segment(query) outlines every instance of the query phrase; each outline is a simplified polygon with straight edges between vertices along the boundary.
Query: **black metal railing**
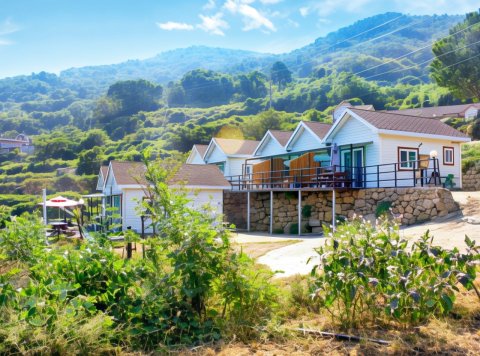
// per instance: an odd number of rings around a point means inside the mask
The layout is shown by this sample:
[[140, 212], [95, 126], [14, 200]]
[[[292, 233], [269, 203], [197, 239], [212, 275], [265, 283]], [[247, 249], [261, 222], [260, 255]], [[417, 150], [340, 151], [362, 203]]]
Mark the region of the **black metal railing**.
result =
[[326, 167], [310, 167], [250, 173], [227, 177], [232, 186], [232, 190], [256, 190], [287, 189], [299, 189], [312, 188], [319, 189], [350, 188], [354, 189], [363, 188], [378, 188], [411, 187], [430, 185], [441, 186], [443, 179], [440, 175], [438, 158], [431, 158], [426, 160], [409, 161], [367, 166], [345, 166], [337, 165]]

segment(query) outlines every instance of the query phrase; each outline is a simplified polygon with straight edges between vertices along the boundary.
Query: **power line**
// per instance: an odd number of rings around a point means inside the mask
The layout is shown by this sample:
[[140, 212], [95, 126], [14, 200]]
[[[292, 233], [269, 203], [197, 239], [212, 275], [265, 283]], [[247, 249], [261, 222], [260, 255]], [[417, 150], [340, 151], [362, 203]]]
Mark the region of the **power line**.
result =
[[372, 78], [391, 73], [395, 73], [400, 72], [420, 66], [423, 64], [430, 62], [431, 60], [435, 58], [439, 58], [448, 54], [456, 52], [456, 51], [464, 49], [474, 45], [480, 43], [480, 39], [479, 41], [474, 42], [466, 46], [449, 51], [435, 57], [433, 57], [427, 60], [422, 62], [405, 68], [397, 69], [392, 70], [377, 74], [366, 77], [363, 78], [367, 80], [371, 78]]
[[400, 56], [392, 59], [388, 61], [372, 67], [353, 73], [355, 75], [357, 75], [376, 68], [386, 65], [420, 51], [431, 47], [435, 42], [440, 41], [458, 34], [459, 33], [463, 32], [472, 27], [478, 25], [480, 25], [480, 23], [477, 23], [470, 25], [465, 28], [454, 33], [431, 42], [425, 46], [421, 47], [417, 49]]

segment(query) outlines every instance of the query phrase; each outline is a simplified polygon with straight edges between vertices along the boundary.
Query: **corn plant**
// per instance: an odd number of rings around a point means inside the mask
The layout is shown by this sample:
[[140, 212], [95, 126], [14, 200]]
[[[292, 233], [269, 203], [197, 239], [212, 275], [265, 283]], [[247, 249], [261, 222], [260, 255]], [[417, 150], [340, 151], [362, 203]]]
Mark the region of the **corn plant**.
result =
[[317, 249], [321, 262], [312, 269], [313, 282], [311, 286], [313, 299], [345, 327], [357, 326], [362, 321], [394, 320], [406, 324], [415, 324], [426, 320], [433, 315], [444, 315], [452, 310], [459, 284], [468, 289], [475, 288], [476, 266], [479, 260], [479, 247], [466, 236], [467, 253], [461, 254], [457, 249], [447, 250], [433, 245], [433, 240], [428, 231], [416, 242], [409, 246], [408, 242], [400, 237], [398, 226], [383, 218], [376, 227], [360, 219], [339, 226], [335, 232], [325, 229], [330, 238], [325, 246]]

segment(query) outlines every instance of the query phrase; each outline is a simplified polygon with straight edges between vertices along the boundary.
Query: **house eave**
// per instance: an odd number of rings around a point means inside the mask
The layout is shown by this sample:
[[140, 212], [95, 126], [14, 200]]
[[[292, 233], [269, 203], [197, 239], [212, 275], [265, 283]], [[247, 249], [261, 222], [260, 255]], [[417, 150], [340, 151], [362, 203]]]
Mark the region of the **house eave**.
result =
[[420, 133], [404, 131], [400, 131], [380, 129], [378, 132], [380, 134], [387, 135], [391, 135], [411, 137], [425, 138], [441, 140], [446, 140], [456, 142], [470, 142], [472, 138], [466, 137], [448, 136], [444, 135], [440, 135]]

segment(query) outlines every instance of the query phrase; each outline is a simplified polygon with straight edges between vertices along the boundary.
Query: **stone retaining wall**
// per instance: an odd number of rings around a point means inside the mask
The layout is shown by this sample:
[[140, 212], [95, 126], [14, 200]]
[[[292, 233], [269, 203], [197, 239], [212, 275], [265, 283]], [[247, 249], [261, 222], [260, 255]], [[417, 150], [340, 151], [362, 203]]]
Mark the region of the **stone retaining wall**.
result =
[[463, 190], [474, 191], [479, 191], [480, 189], [480, 162], [477, 162], [474, 166], [470, 168], [463, 174], [462, 179], [462, 188]]
[[[452, 196], [450, 191], [442, 188], [432, 187], [416, 188], [377, 188], [337, 192], [336, 199], [336, 214], [349, 218], [355, 215], [367, 216], [375, 213], [379, 203], [385, 201], [391, 202], [392, 213], [399, 215], [402, 224], [407, 225], [435, 219], [437, 217], [444, 216], [459, 209]], [[297, 206], [298, 202], [298, 192], [274, 192], [273, 207], [274, 214], [273, 225], [274, 232], [283, 230], [288, 223], [296, 223], [298, 218]], [[332, 192], [324, 191], [302, 192], [302, 206], [311, 205], [311, 218], [329, 224], [332, 220]], [[270, 193], [251, 193], [251, 231], [268, 231], [270, 220]], [[224, 192], [224, 210], [226, 221], [234, 223], [240, 228], [246, 228], [246, 193]]]

